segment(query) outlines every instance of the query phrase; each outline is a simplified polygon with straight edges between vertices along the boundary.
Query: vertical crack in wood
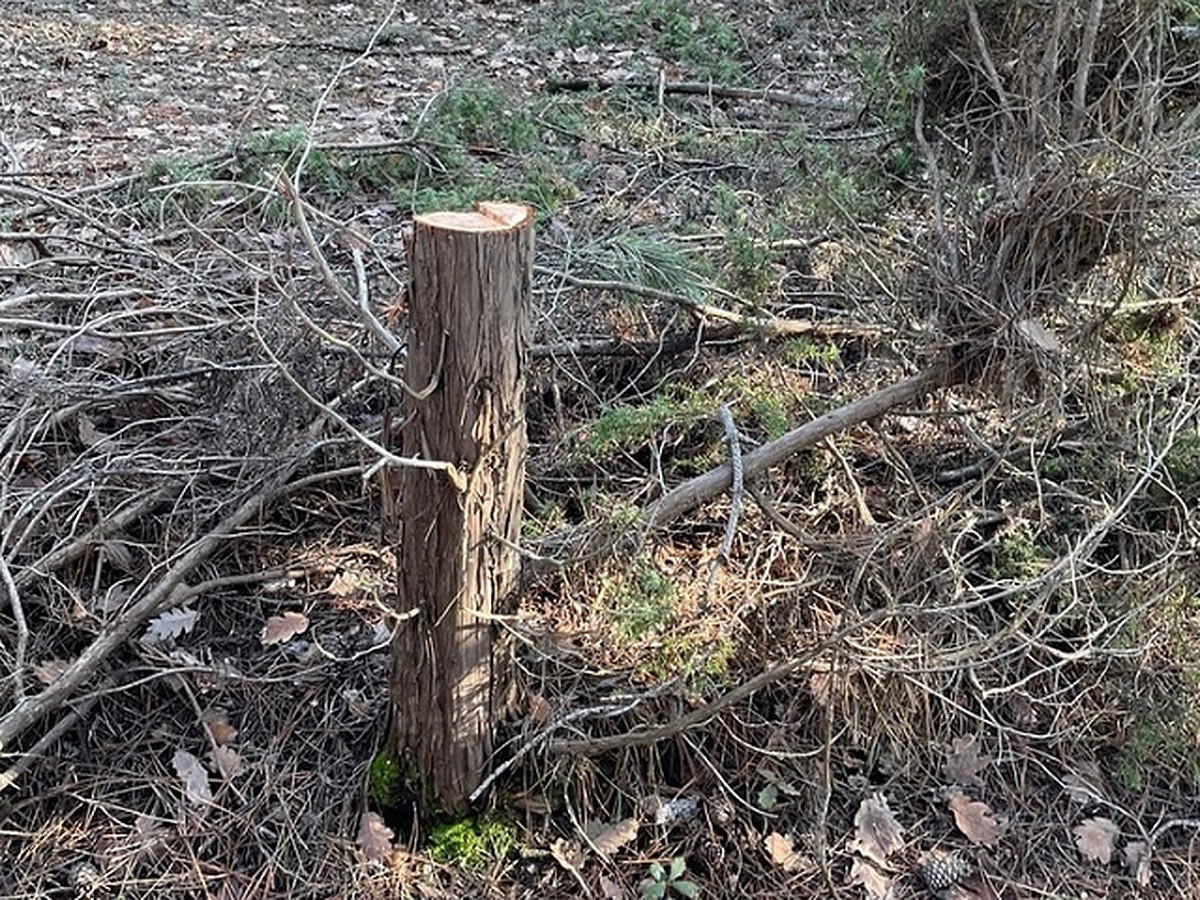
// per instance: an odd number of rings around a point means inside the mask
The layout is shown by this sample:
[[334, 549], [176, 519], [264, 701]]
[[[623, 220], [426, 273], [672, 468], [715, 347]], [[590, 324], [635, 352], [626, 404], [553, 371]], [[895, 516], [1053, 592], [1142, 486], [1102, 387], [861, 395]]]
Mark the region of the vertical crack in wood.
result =
[[504, 673], [493, 670], [493, 614], [506, 611], [517, 583], [519, 526], [524, 483], [524, 381], [532, 258], [532, 213], [524, 206], [485, 203], [478, 214], [438, 213], [416, 219], [412, 248], [410, 296], [410, 351], [405, 378], [421, 384], [440, 373], [440, 385], [426, 400], [407, 399], [408, 424], [401, 435], [402, 452], [452, 462], [468, 475], [464, 492], [441, 473], [408, 468], [400, 474], [400, 569], [398, 584], [400, 609], [419, 608], [420, 614], [398, 628], [393, 657], [392, 745], [412, 763], [423, 782], [422, 810], [464, 811], [468, 796], [483, 777], [492, 752], [494, 700], [502, 695]]

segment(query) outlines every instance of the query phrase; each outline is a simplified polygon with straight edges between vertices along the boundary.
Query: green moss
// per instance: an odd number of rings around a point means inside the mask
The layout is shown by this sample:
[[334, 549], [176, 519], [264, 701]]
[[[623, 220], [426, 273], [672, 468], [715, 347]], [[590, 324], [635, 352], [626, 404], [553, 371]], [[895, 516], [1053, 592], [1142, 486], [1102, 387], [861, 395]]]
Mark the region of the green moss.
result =
[[381, 751], [372, 758], [368, 770], [368, 797], [372, 806], [382, 810], [394, 807], [401, 799], [402, 773], [400, 762], [389, 752]]
[[437, 824], [430, 828], [428, 845], [430, 857], [437, 862], [456, 865], [471, 869], [479, 869], [504, 858], [518, 846], [515, 827], [494, 817], [467, 817]]

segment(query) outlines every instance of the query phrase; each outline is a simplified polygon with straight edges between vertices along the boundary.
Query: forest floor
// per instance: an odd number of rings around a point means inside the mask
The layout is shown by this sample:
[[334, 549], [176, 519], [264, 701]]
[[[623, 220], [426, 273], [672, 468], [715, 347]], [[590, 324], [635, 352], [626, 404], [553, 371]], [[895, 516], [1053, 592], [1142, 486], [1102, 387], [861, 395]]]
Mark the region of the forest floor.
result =
[[[270, 4], [254, 0], [7, 1], [0, 15], [0, 897], [845, 897], [849, 898], [1200, 897], [1200, 529], [1200, 331], [1197, 327], [1197, 46], [1191, 5], [1145, 2], [1092, 23], [1017, 2], [939, 6], [890, 2], [527, 2]], [[413, 214], [503, 199], [528, 203], [538, 212], [528, 412], [527, 587], [504, 627], [517, 646], [495, 777], [475, 816], [414, 826], [384, 742], [396, 601], [395, 526], [371, 445], [395, 443], [401, 403], [392, 355], [334, 291], [337, 283], [403, 337], [406, 232]], [[782, 463], [617, 550], [596, 537], [630, 528], [671, 487], [917, 375], [925, 388], [789, 455]]]

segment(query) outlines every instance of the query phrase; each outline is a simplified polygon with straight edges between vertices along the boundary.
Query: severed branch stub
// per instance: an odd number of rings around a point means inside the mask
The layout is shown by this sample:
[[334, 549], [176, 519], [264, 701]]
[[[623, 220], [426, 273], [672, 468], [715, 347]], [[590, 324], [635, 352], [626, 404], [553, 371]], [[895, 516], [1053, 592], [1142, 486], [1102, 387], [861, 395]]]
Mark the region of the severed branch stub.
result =
[[438, 386], [426, 397], [405, 397], [406, 426], [401, 433], [401, 455], [451, 461], [463, 475], [462, 491], [439, 473], [405, 467], [399, 474], [399, 611], [414, 615], [397, 627], [393, 653], [391, 744], [421, 787], [414, 801], [422, 812], [462, 813], [485, 774], [493, 747], [493, 714], [503, 687], [503, 672], [493, 665], [493, 614], [505, 612], [517, 588], [526, 442], [524, 402], [533, 243], [533, 212], [526, 206], [487, 202], [471, 213], [443, 212], [416, 217], [412, 243], [409, 304], [410, 326], [407, 372], [414, 383], [429, 383], [436, 377]]

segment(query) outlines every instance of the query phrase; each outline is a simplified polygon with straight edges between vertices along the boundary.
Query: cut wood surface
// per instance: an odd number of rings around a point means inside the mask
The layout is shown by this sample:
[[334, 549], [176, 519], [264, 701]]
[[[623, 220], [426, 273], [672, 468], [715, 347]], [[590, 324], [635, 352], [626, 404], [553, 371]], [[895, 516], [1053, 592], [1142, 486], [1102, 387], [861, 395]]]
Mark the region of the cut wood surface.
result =
[[400, 523], [398, 592], [401, 611], [416, 613], [398, 627], [394, 646], [393, 689], [393, 740], [397, 754], [412, 761], [422, 776], [425, 796], [417, 799], [447, 812], [462, 812], [491, 755], [493, 699], [501, 682], [492, 667], [492, 614], [504, 606], [516, 588], [525, 455], [524, 390], [533, 237], [531, 210], [511, 204], [482, 204], [475, 213], [442, 212], [416, 217], [411, 253], [410, 338], [406, 377], [413, 383], [438, 385], [426, 398], [407, 398], [407, 422], [401, 436], [403, 455], [451, 461], [466, 476], [458, 485], [441, 473], [408, 467], [400, 472]]

